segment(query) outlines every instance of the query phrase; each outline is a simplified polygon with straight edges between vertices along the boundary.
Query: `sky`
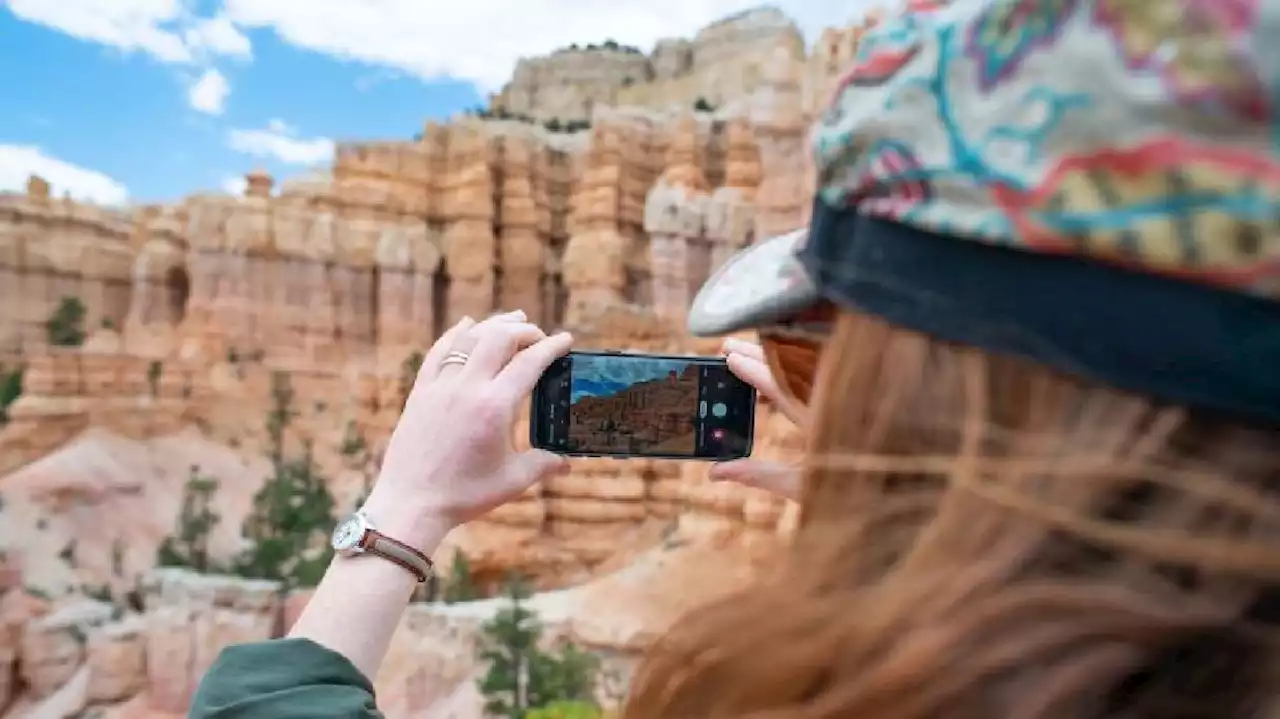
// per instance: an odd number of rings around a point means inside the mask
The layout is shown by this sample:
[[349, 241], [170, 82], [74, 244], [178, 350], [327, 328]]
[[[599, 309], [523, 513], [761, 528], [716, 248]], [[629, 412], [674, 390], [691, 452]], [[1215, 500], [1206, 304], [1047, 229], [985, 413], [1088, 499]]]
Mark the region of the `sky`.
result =
[[[687, 36], [720, 17], [760, 4], [757, 0], [219, 0], [0, 0], [0, 76], [6, 77], [0, 96], [0, 191], [21, 191], [32, 172], [48, 180], [57, 194], [110, 206], [171, 201], [195, 192], [242, 191], [245, 173], [262, 168], [280, 180], [328, 165], [337, 140], [409, 139], [430, 120], [443, 119], [480, 104], [506, 81], [519, 57], [543, 54], [572, 43], [615, 41], [649, 50], [660, 37]], [[794, 18], [812, 41], [821, 28], [859, 18], [875, 0], [781, 0], [774, 4]]]
[[612, 394], [635, 384], [669, 376], [670, 372], [680, 372], [688, 367], [688, 363], [680, 360], [586, 355], [574, 356], [571, 372], [571, 404], [585, 397]]

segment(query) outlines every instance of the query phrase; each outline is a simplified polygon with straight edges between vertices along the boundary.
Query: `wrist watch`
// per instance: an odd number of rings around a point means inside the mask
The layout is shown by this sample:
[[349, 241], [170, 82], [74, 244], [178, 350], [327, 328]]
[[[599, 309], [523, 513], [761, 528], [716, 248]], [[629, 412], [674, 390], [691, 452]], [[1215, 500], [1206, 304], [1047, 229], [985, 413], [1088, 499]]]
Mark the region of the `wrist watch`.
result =
[[349, 515], [337, 524], [332, 534], [331, 545], [336, 553], [349, 557], [368, 554], [380, 557], [400, 566], [414, 575], [419, 583], [426, 582], [433, 572], [433, 562], [423, 553], [376, 530], [362, 510]]

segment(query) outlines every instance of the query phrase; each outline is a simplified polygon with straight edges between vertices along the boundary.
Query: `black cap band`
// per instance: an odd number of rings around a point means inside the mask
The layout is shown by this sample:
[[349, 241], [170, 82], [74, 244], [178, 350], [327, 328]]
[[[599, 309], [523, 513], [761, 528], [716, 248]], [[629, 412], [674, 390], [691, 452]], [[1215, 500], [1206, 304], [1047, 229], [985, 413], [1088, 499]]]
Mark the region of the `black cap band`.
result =
[[836, 211], [820, 200], [815, 205], [809, 237], [799, 257], [820, 295], [844, 308], [876, 315], [894, 324], [944, 339], [997, 352], [1025, 357], [1058, 370], [1168, 402], [1238, 414], [1280, 425], [1280, 303], [1070, 257], [1040, 255], [953, 238], [862, 215], [853, 210]]

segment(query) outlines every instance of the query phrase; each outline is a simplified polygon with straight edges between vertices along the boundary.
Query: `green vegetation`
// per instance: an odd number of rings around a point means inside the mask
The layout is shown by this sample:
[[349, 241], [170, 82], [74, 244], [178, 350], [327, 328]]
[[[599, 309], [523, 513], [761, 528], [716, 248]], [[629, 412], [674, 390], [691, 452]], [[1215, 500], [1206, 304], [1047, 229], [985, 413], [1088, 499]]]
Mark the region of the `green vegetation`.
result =
[[443, 601], [449, 604], [470, 601], [478, 598], [467, 557], [460, 551], [455, 550], [454, 558], [449, 577], [445, 583], [443, 593]]
[[271, 388], [272, 404], [267, 416], [266, 427], [270, 444], [270, 456], [275, 466], [279, 467], [284, 459], [284, 434], [287, 427], [297, 415], [292, 406], [294, 395], [288, 374], [281, 371], [274, 371], [271, 376]]
[[332, 550], [327, 539], [333, 525], [335, 500], [328, 488], [328, 481], [317, 471], [309, 443], [298, 458], [285, 458], [284, 432], [296, 414], [292, 408], [293, 394], [287, 373], [277, 372], [272, 375], [272, 406], [266, 422], [274, 471], [254, 497], [252, 509], [242, 525], [242, 534], [252, 544], [235, 562], [235, 572], [243, 577], [278, 580], [290, 587], [313, 587], [319, 582], [332, 557]]
[[[594, 707], [592, 698], [599, 662], [595, 656], [569, 644], [556, 653], [546, 652], [539, 647], [543, 627], [535, 614], [524, 605], [528, 590], [521, 581], [511, 581], [505, 591], [510, 603], [483, 626], [479, 646], [479, 658], [488, 665], [488, 670], [478, 682], [478, 688], [485, 699], [485, 712], [491, 716], [512, 719], [526, 719], [535, 710], [550, 711], [566, 710], [570, 706]], [[542, 714], [533, 716], [560, 716], [560, 714]], [[567, 714], [564, 716], [591, 716], [582, 714]]]
[[153, 398], [159, 396], [159, 383], [162, 373], [162, 363], [158, 360], [154, 360], [149, 363], [146, 376], [150, 393]]
[[401, 401], [401, 411], [413, 388], [422, 363], [424, 359], [424, 355], [421, 351], [415, 350], [408, 355], [401, 365], [401, 370], [398, 382], [398, 390]]
[[111, 547], [111, 555], [112, 575], [117, 578], [123, 578], [125, 571], [126, 546], [122, 538], [118, 537], [113, 540]]
[[0, 368], [0, 426], [6, 425], [9, 420], [8, 409], [21, 395], [23, 390], [23, 382], [24, 368], [20, 367], [11, 370]]
[[[464, 114], [483, 119], [489, 119], [515, 121], [527, 124], [539, 124], [538, 120], [528, 115], [521, 113], [514, 113], [502, 108], [491, 109], [481, 106], [467, 110]], [[590, 129], [592, 125], [589, 120], [574, 120], [563, 122], [557, 118], [551, 118], [541, 123], [544, 129], [552, 133], [574, 133]]]
[[580, 45], [577, 43], [572, 43], [566, 48], [561, 48], [561, 51], [565, 50], [574, 51], [598, 51], [602, 50], [625, 53], [635, 55], [642, 55], [643, 51], [639, 48], [635, 46], [623, 45], [612, 39], [606, 39], [603, 43], [599, 44], [592, 43], [585, 45]]
[[75, 347], [82, 345], [85, 340], [85, 333], [84, 324], [86, 309], [83, 303], [79, 298], [72, 296], [63, 296], [55, 310], [46, 322], [46, 331], [49, 344], [54, 346]]
[[696, 100], [693, 107], [696, 112], [714, 112], [717, 108], [705, 98], [700, 96]]
[[[220, 522], [222, 517], [212, 508], [219, 482], [216, 478], [201, 473], [199, 466], [193, 464], [189, 469], [189, 475], [183, 489], [182, 502], [174, 533], [162, 541], [157, 551], [157, 565], [165, 567], [186, 567], [202, 573], [215, 570], [209, 547], [211, 535]], [[113, 572], [119, 577], [123, 572], [123, 546], [118, 538], [113, 546]]]
[[364, 438], [357, 427], [354, 421], [348, 421], [344, 431], [344, 435], [340, 449], [341, 455], [350, 459], [356, 460], [363, 459], [367, 454], [368, 449], [367, 444]]
[[524, 715], [524, 719], [600, 719], [603, 715], [599, 707], [592, 703], [579, 701], [564, 701], [562, 702], [554, 702], [544, 707], [531, 710]]
[[73, 568], [77, 566], [77, 560], [76, 556], [77, 544], [76, 540], [71, 539], [58, 554], [59, 558]]

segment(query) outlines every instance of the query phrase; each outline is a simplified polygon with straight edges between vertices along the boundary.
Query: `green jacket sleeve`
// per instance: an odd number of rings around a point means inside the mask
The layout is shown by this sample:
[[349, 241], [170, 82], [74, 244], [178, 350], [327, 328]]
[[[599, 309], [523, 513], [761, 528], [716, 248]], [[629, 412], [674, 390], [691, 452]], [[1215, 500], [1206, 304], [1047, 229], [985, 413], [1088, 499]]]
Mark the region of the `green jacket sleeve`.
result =
[[228, 719], [373, 719], [383, 717], [376, 707], [374, 691], [370, 681], [343, 656], [309, 640], [303, 639], [280, 639], [271, 641], [229, 646], [222, 651], [197, 688], [188, 715], [189, 719], [221, 718]]

